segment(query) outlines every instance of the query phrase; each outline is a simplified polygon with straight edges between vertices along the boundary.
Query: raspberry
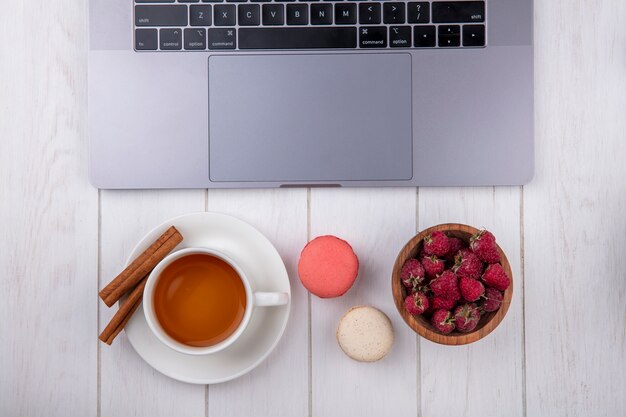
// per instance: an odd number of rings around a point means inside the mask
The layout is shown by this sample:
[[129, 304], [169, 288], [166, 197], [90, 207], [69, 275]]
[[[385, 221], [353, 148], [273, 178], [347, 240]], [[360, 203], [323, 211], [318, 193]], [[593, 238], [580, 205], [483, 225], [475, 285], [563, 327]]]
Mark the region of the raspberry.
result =
[[430, 255], [443, 256], [447, 254], [449, 250], [450, 246], [450, 242], [448, 237], [444, 233], [440, 231], [435, 231], [429, 235], [424, 238], [424, 243], [423, 247], [425, 255]]
[[483, 271], [483, 264], [476, 255], [467, 249], [461, 249], [458, 253], [455, 258], [455, 266], [452, 268], [459, 278], [467, 278], [478, 279]]
[[499, 291], [494, 288], [487, 288], [484, 295], [485, 300], [482, 307], [485, 312], [491, 312], [495, 311], [499, 309], [502, 303], [503, 296], [502, 292]]
[[470, 248], [479, 259], [483, 261], [491, 264], [499, 262], [500, 258], [499, 251], [498, 253], [495, 237], [490, 231], [483, 230], [470, 238]]
[[448, 253], [443, 257], [447, 260], [454, 261], [454, 259], [458, 252], [462, 249], [463, 249], [467, 248], [467, 244], [462, 240], [458, 238], [454, 237], [450, 238], [449, 239], [450, 245]]
[[454, 312], [454, 317], [456, 329], [462, 332], [469, 332], [474, 330], [480, 319], [480, 312], [476, 304], [472, 303], [468, 303], [457, 307]]
[[453, 331], [455, 327], [455, 323], [451, 312], [443, 309], [440, 309], [435, 312], [431, 318], [431, 323], [435, 328], [438, 331], [443, 334], [447, 334]]
[[458, 279], [452, 271], [448, 270], [443, 272], [440, 276], [431, 281], [430, 285], [431, 289], [435, 295], [444, 298], [450, 299], [455, 301], [460, 299], [461, 296], [458, 284]]
[[485, 289], [483, 284], [479, 281], [475, 279], [464, 277], [460, 278], [460, 291], [463, 298], [464, 299], [470, 302], [476, 301], [485, 293]]
[[416, 289], [419, 284], [423, 281], [425, 274], [424, 269], [420, 262], [416, 259], [408, 259], [404, 264], [401, 270], [400, 276], [404, 286], [412, 290]]
[[429, 298], [429, 303], [431, 311], [432, 310], [437, 310], [441, 309], [448, 310], [452, 310], [456, 304], [456, 300], [448, 299], [437, 296], [436, 296]]
[[488, 266], [483, 274], [482, 279], [485, 285], [489, 286], [501, 291], [505, 291], [509, 287], [510, 283], [510, 279], [500, 264], [492, 264]]
[[420, 315], [424, 313], [428, 309], [429, 305], [428, 298], [424, 294], [420, 292], [415, 293], [407, 296], [405, 300], [405, 307], [410, 314], [415, 315]]
[[433, 278], [442, 273], [445, 268], [444, 261], [440, 259], [437, 256], [433, 255], [432, 256], [428, 256], [421, 258], [421, 262], [427, 276]]

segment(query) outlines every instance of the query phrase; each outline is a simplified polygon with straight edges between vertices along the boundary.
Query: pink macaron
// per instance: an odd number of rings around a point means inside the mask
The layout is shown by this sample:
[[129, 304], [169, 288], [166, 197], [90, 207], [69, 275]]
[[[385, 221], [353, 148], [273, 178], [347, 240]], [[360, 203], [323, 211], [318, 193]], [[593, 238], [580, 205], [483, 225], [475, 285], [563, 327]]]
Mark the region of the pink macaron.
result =
[[358, 274], [359, 262], [357, 257], [349, 243], [334, 236], [327, 235], [318, 237], [308, 243], [301, 252], [298, 268], [298, 273], [302, 283], [307, 290], [321, 298], [330, 298], [340, 296], [347, 292], [353, 284]]

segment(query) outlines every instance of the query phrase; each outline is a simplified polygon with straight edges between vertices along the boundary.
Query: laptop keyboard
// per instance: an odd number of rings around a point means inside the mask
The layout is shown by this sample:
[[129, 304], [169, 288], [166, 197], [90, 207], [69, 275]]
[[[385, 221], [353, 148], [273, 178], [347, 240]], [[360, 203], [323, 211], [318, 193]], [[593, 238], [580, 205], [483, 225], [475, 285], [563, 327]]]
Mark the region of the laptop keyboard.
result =
[[486, 46], [485, 1], [428, 1], [408, 2], [393, 0], [380, 2], [371, 0], [357, 1], [233, 0], [134, 0], [135, 50], [140, 51], [269, 50], [387, 48], [455, 48], [482, 47]]

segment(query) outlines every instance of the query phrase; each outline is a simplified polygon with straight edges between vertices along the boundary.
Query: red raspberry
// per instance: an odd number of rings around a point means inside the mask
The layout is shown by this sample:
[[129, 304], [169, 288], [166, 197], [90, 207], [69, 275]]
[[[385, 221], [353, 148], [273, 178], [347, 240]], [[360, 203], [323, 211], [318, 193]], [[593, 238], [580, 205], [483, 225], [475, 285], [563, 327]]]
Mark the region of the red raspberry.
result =
[[430, 287], [434, 294], [437, 296], [453, 300], [455, 301], [460, 299], [461, 296], [458, 284], [458, 279], [455, 274], [451, 270], [445, 271], [439, 276], [430, 282]]
[[448, 253], [443, 257], [447, 260], [454, 261], [454, 259], [458, 252], [462, 249], [463, 249], [467, 248], [467, 244], [462, 240], [458, 238], [454, 237], [450, 238], [449, 237], [450, 247]]
[[464, 299], [470, 302], [476, 301], [485, 293], [485, 289], [483, 284], [479, 281], [475, 279], [464, 277], [460, 278], [460, 291], [463, 298]]
[[455, 258], [455, 266], [452, 268], [459, 278], [468, 278], [477, 279], [480, 277], [483, 270], [483, 265], [476, 255], [468, 249], [461, 249], [458, 253]]
[[431, 323], [435, 328], [438, 331], [443, 334], [447, 334], [453, 331], [455, 327], [455, 323], [451, 312], [446, 310], [440, 309], [435, 312], [431, 318]]
[[485, 292], [484, 296], [485, 300], [482, 306], [484, 311], [488, 312], [492, 312], [498, 310], [502, 304], [503, 294], [499, 291], [494, 288], [488, 287]]
[[510, 279], [500, 264], [490, 264], [486, 269], [482, 277], [483, 282], [488, 286], [496, 289], [501, 291], [505, 291], [509, 287], [510, 283]]
[[404, 303], [405, 307], [410, 314], [414, 315], [420, 315], [424, 313], [428, 309], [429, 305], [428, 298], [424, 294], [420, 292], [415, 293], [407, 296]]
[[425, 274], [424, 269], [420, 262], [416, 259], [408, 259], [404, 264], [401, 270], [400, 276], [404, 286], [412, 290], [416, 289], [419, 284], [423, 281]]
[[454, 312], [454, 317], [456, 329], [462, 332], [469, 332], [474, 330], [480, 319], [480, 312], [476, 304], [472, 303], [468, 303], [457, 307]]
[[496, 240], [494, 236], [490, 231], [483, 230], [470, 238], [470, 248], [479, 259], [483, 261], [491, 264], [499, 262], [500, 256], [497, 249]]
[[433, 278], [442, 273], [445, 268], [444, 261], [440, 259], [437, 256], [434, 255], [430, 256], [422, 257], [421, 262], [427, 276]]
[[437, 310], [441, 309], [448, 310], [452, 310], [456, 304], [456, 300], [448, 299], [437, 296], [436, 296], [429, 298], [430, 309], [433, 310]]
[[431, 255], [442, 256], [446, 255], [449, 251], [450, 247], [450, 243], [449, 239], [442, 231], [436, 231], [428, 235], [424, 239], [424, 243], [423, 247], [425, 255]]

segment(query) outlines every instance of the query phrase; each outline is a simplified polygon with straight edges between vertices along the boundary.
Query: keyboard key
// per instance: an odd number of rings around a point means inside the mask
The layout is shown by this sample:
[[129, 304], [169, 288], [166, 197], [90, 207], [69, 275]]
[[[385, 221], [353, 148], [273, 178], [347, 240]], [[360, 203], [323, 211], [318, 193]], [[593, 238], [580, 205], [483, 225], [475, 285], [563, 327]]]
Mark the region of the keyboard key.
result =
[[187, 5], [139, 5], [135, 7], [135, 26], [187, 26], [188, 20], [187, 9]]
[[256, 4], [243, 4], [238, 6], [238, 22], [240, 26], [258, 26], [260, 23], [260, 6]]
[[193, 29], [184, 29], [184, 46], [186, 50], [206, 50], [206, 29], [195, 28]]
[[383, 22], [387, 24], [394, 24], [405, 23], [405, 7], [404, 3], [400, 2], [389, 2], [383, 4]]
[[178, 0], [179, 3], [195, 3], [199, 2], [199, 0]]
[[262, 17], [263, 25], [284, 25], [284, 6], [281, 4], [264, 4], [262, 7]]
[[135, 3], [173, 3], [176, 1], [174, 0], [135, 0]]
[[228, 2], [245, 2], [248, 0], [225, 0]]
[[427, 2], [407, 2], [407, 7], [408, 23], [430, 23], [430, 4]]
[[287, 25], [308, 25], [308, 4], [287, 4]]
[[352, 3], [347, 3], [343, 4], [337, 3], [334, 5], [335, 11], [335, 24], [341, 25], [342, 24], [356, 24], [357, 20], [356, 15], [356, 4]]
[[251, 0], [249, 1], [256, 2], [271, 2], [271, 0]]
[[484, 1], [451, 1], [449, 2], [433, 2], [432, 7], [433, 23], [471, 22], [484, 22], [485, 8]]
[[456, 47], [460, 46], [460, 25], [442, 25], [438, 27], [438, 45], [441, 47]]
[[442, 47], [456, 47], [460, 46], [460, 36], [456, 35], [440, 35], [439, 38], [439, 46]]
[[236, 5], [214, 5], [214, 26], [235, 26], [236, 22]]
[[203, 3], [219, 3], [223, 1], [224, 0], [202, 0]]
[[274, 0], [277, 2], [295, 2], [295, 0]]
[[389, 46], [398, 48], [399, 47], [411, 47], [411, 26], [391, 26], [389, 30]]
[[192, 5], [189, 10], [190, 20], [190, 26], [210, 26], [212, 19], [212, 7], [209, 5]]
[[182, 29], [160, 29], [159, 33], [160, 41], [160, 50], [182, 50]]
[[383, 48], [387, 46], [387, 28], [383, 26], [376, 27], [368, 26], [370, 27], [361, 26], [359, 29], [360, 36], [359, 37], [359, 46], [362, 48]]
[[413, 45], [416, 47], [436, 47], [436, 26], [414, 26], [413, 31], [413, 38], [414, 40]]
[[377, 24], [381, 22], [381, 3], [376, 3], [368, 2], [359, 4], [359, 24]]
[[463, 36], [463, 46], [485, 46], [485, 25], [464, 25], [462, 30]]
[[239, 29], [239, 49], [318, 49], [341, 48], [354, 48], [357, 46], [356, 27], [283, 27], [281, 28], [243, 28]]
[[210, 50], [231, 49], [236, 49], [236, 29], [232, 28], [209, 28], [208, 31], [208, 47]]
[[158, 34], [157, 29], [135, 29], [135, 46], [137, 50], [156, 50], [158, 47]]
[[442, 25], [438, 27], [439, 35], [460, 35], [460, 26], [458, 25]]
[[328, 25], [332, 24], [333, 20], [333, 11], [332, 4], [313, 4], [310, 6], [311, 20], [311, 25]]

